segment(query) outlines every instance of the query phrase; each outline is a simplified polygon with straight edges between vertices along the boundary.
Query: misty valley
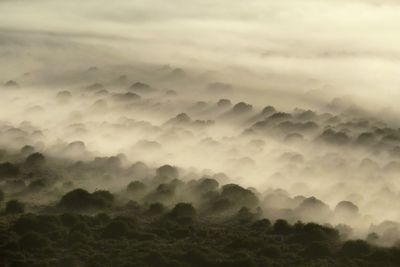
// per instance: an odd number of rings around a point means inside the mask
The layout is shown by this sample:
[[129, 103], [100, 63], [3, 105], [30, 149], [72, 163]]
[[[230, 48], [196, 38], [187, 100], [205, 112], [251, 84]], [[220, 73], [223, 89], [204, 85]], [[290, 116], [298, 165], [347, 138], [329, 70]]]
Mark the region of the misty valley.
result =
[[392, 122], [360, 106], [350, 97], [333, 98], [321, 105], [310, 108], [306, 101], [296, 106], [285, 102], [285, 95], [251, 89], [213, 73], [164, 65], [149, 64], [137, 66], [94, 66], [55, 73], [31, 72], [7, 81], [1, 86], [0, 145], [0, 266], [155, 266], [193, 267], [300, 266], [400, 266], [400, 193], [396, 181], [400, 172], [400, 130]]

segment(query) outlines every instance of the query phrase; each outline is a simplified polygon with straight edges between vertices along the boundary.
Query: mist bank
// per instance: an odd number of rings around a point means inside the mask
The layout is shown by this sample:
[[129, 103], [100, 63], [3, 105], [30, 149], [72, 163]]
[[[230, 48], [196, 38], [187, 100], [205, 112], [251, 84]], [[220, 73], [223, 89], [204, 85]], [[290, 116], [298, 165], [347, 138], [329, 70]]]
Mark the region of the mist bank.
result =
[[[283, 218], [292, 223], [298, 221], [326, 223], [337, 226], [351, 238], [365, 238], [368, 234], [377, 233], [382, 236], [379, 245], [392, 245], [397, 242], [399, 217], [397, 213], [399, 193], [396, 178], [399, 171], [399, 132], [396, 125], [359, 105], [348, 97], [334, 98], [324, 104], [307, 102], [309, 94], [298, 94], [291, 104], [290, 98], [283, 98], [275, 91], [260, 91], [254, 88], [244, 89], [233, 81], [229, 83], [212, 73], [201, 73], [166, 65], [149, 65], [126, 66], [103, 68], [96, 66], [73, 70], [54, 76], [41, 73], [30, 73], [17, 80], [10, 80], [3, 85], [1, 103], [3, 110], [0, 126], [2, 157], [2, 187], [8, 200], [15, 198], [35, 206], [52, 205], [72, 189], [82, 188], [89, 191], [106, 190], [118, 195], [126, 190], [128, 184], [133, 181], [148, 183], [157, 172], [157, 168], [164, 165], [176, 166], [182, 171], [174, 176], [190, 186], [190, 179], [212, 178], [222, 185], [216, 192], [223, 192], [224, 185], [234, 183], [257, 200], [249, 208], [254, 210], [258, 207], [264, 216], [274, 220]], [[167, 181], [154, 185], [154, 189], [134, 200], [153, 202], [155, 197], [166, 190], [172, 194], [165, 204], [172, 205], [180, 201], [199, 203], [186, 194], [192, 191], [184, 186], [175, 192], [175, 182]], [[46, 164], [29, 163], [40, 160], [38, 153], [46, 158]], [[234, 211], [239, 210], [243, 203], [233, 201]], [[122, 194], [121, 203], [128, 201]], [[39, 184], [39, 190], [30, 190]]]
[[246, 3], [238, 1], [224, 1], [217, 3], [210, 1], [171, 1], [167, 3], [158, 0], [146, 1], [120, 1], [113, 3], [102, 1], [88, 1], [84, 3], [73, 1], [23, 1], [2, 1], [0, 5], [2, 12], [0, 33], [1, 57], [3, 63], [0, 80], [15, 79], [25, 73], [41, 70], [46, 73], [58, 73], [70, 69], [87, 68], [88, 64], [94, 66], [136, 64], [167, 64], [185, 69], [195, 68], [205, 72], [220, 73], [225, 79], [245, 86], [244, 90], [249, 86], [264, 90], [275, 90], [283, 96], [298, 95], [308, 91], [310, 95], [327, 99], [344, 95], [354, 95], [359, 105], [397, 108], [395, 101], [398, 97], [398, 65], [400, 41], [397, 32], [399, 5], [392, 1], [371, 1], [363, 0], [326, 2], [316, 1], [297, 1], [287, 0], [276, 3], [261, 1]]

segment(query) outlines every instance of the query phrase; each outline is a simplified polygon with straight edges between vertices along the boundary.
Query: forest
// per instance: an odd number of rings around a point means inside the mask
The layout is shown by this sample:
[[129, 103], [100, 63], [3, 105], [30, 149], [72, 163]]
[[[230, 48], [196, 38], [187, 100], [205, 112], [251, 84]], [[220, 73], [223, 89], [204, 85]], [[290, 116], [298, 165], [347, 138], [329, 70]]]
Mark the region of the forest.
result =
[[400, 98], [400, 5], [398, 0], [360, 0], [332, 1], [310, 0], [258, 0], [244, 1], [222, 0], [90, 0], [0, 0], [0, 267], [343, 267], [400, 267], [400, 107], [398, 103]]

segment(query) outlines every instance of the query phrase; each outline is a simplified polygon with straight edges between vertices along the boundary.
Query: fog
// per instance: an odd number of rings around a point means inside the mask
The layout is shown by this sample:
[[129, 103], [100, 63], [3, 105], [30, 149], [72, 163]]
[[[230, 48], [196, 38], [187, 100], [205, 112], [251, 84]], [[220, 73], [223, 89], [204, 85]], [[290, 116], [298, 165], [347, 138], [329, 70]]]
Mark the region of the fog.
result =
[[26, 71], [82, 66], [82, 61], [98, 64], [129, 64], [140, 62], [177, 65], [181, 67], [192, 67], [233, 75], [244, 84], [252, 83], [263, 89], [270, 87], [281, 90], [302, 91], [315, 90], [320, 92], [316, 95], [329, 96], [340, 94], [350, 94], [394, 104], [391, 99], [397, 95], [399, 47], [400, 39], [397, 34], [399, 5], [394, 1], [337, 1], [333, 2], [284, 0], [277, 3], [261, 1], [244, 2], [240, 1], [167, 1], [119, 1], [113, 4], [106, 1], [87, 1], [83, 3], [75, 1], [21, 1], [1, 1], [2, 16], [0, 20], [2, 45], [2, 62], [7, 62], [6, 74], [17, 76], [23, 62]]
[[[55, 203], [66, 190], [60, 185], [66, 181], [73, 181], [74, 185], [91, 191], [102, 189], [120, 194], [132, 180], [142, 180], [155, 173], [158, 167], [167, 164], [178, 167], [182, 181], [206, 177], [216, 179], [221, 185], [235, 183], [253, 192], [258, 198], [264, 215], [272, 219], [284, 218], [292, 222], [299, 220], [338, 225], [348, 224], [353, 230], [347, 237], [364, 237], [374, 231], [383, 236], [378, 245], [392, 245], [400, 239], [399, 188], [396, 182], [400, 169], [400, 135], [398, 117], [400, 38], [398, 31], [400, 6], [394, 1], [314, 1], [310, 0], [256, 1], [134, 1], [19, 1], [0, 1], [0, 80], [1, 84], [0, 111], [1, 161], [23, 166], [28, 151], [45, 154], [48, 172], [38, 173], [48, 178], [57, 175], [57, 183], [52, 194], [22, 194], [20, 199], [29, 200], [31, 204], [46, 205]], [[117, 156], [124, 171], [137, 162], [143, 162], [151, 171], [145, 175], [119, 171], [107, 178], [75, 169], [69, 173], [64, 166], [78, 162], [89, 164], [97, 158]], [[8, 175], [3, 175], [0, 185], [8, 195], [18, 196], [18, 189], [7, 187]], [[172, 202], [190, 198], [190, 193], [181, 191]]]

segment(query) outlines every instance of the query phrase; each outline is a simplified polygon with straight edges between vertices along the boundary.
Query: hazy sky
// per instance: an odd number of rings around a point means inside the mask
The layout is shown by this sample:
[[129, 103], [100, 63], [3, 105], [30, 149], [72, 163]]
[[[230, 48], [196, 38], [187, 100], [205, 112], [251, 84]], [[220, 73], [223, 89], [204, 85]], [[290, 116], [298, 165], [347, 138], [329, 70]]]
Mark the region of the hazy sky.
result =
[[199, 67], [213, 70], [234, 69], [245, 70], [264, 77], [276, 75], [294, 80], [303, 79], [317, 81], [318, 86], [313, 89], [359, 94], [381, 100], [390, 100], [398, 94], [400, 81], [400, 6], [397, 1], [385, 0], [347, 0], [323, 1], [319, 0], [243, 1], [179, 0], [113, 1], [9, 0], [0, 0], [0, 56], [7, 65], [0, 80], [7, 80], [7, 75], [55, 65], [72, 66], [83, 64], [116, 64], [142, 61], [160, 64], [175, 64], [179, 66]]

